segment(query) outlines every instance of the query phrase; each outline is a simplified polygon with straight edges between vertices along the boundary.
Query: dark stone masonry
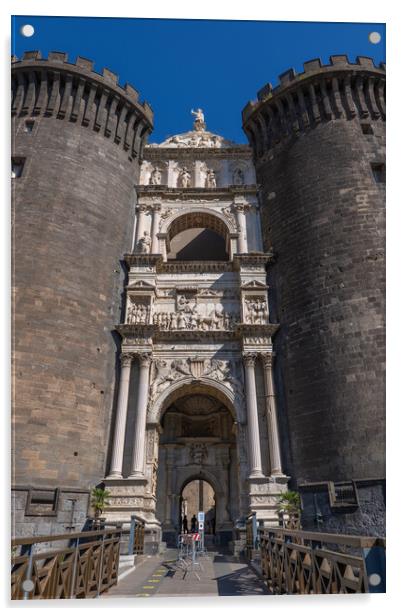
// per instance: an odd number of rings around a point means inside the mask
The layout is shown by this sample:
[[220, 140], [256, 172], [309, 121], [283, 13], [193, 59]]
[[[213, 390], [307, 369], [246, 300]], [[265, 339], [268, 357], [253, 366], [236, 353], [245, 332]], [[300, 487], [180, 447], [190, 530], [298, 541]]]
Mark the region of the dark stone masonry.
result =
[[[122, 254], [131, 249], [135, 199], [134, 187], [138, 179], [139, 161], [146, 136], [152, 128], [152, 112], [148, 105], [139, 103], [137, 92], [129, 86], [122, 88], [117, 84], [117, 76], [105, 69], [102, 76], [94, 72], [90, 61], [78, 57], [76, 64], [68, 64], [66, 54], [53, 53], [44, 61], [37, 52], [25, 53], [23, 60], [13, 62], [13, 135], [12, 154], [14, 162], [23, 163], [23, 174], [13, 180], [14, 403], [13, 416], [13, 484], [78, 490], [76, 498], [82, 503], [81, 490], [95, 486], [103, 476], [112, 412], [117, 347], [111, 334], [120, 317], [124, 272], [121, 265]], [[55, 521], [49, 518], [43, 520], [45, 531]]]
[[[286, 434], [287, 470], [294, 488], [315, 482], [329, 481], [374, 480], [373, 486], [381, 484], [385, 474], [385, 107], [384, 99], [385, 66], [375, 67], [369, 58], [357, 58], [357, 64], [350, 64], [346, 56], [332, 56], [330, 65], [323, 67], [318, 59], [305, 64], [305, 73], [296, 75], [291, 70], [281, 76], [279, 86], [275, 89], [269, 84], [259, 92], [257, 102], [249, 104], [243, 111], [244, 127], [254, 151], [257, 179], [261, 186], [260, 200], [265, 249], [273, 249], [277, 261], [269, 270], [272, 303], [271, 316], [282, 325], [274, 341], [277, 358], [277, 378], [282, 405], [282, 434]], [[365, 515], [378, 523], [354, 522], [353, 531], [384, 534], [384, 519], [378, 522], [378, 499], [374, 499], [372, 508]]]

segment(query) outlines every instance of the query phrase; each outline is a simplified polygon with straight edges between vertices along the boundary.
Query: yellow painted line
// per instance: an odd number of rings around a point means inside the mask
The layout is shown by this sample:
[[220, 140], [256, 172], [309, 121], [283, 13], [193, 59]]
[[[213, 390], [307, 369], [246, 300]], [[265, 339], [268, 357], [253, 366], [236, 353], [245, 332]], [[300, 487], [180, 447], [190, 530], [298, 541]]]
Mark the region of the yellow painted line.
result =
[[149, 580], [147, 581], [149, 582], [154, 583], [158, 583], [162, 580], [158, 579], [151, 579]]
[[142, 594], [136, 594], [135, 597], [150, 597], [150, 594], [144, 593]]
[[146, 589], [151, 589], [155, 588], [155, 586], [145, 585], [141, 588]]

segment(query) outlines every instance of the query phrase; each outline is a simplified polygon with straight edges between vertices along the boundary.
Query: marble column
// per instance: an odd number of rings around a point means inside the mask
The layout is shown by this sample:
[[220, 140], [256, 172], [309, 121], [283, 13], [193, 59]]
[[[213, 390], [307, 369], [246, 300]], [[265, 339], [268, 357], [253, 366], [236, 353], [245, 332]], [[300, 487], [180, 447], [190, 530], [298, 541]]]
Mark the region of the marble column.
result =
[[111, 464], [108, 478], [122, 478], [122, 472], [125, 436], [128, 407], [128, 402], [130, 378], [132, 357], [132, 353], [123, 353], [121, 357], [121, 370], [119, 388], [116, 419]]
[[139, 379], [134, 431], [134, 437], [132, 463], [130, 478], [144, 477], [144, 460], [146, 444], [145, 436], [146, 430], [146, 422], [149, 382], [149, 372], [152, 359], [151, 353], [138, 353], [139, 367]]
[[137, 219], [135, 239], [134, 248], [136, 251], [139, 240], [143, 237], [144, 233], [145, 219], [145, 215], [148, 208], [144, 205], [138, 205], [136, 209], [137, 213]]
[[276, 398], [275, 393], [273, 375], [273, 354], [263, 355], [266, 403], [267, 417], [268, 432], [271, 475], [283, 475], [281, 462], [280, 441], [278, 424]]
[[248, 252], [246, 230], [246, 219], [245, 212], [246, 206], [242, 204], [235, 204], [236, 219], [238, 232], [238, 253], [243, 254]]
[[161, 205], [158, 203], [153, 205], [152, 212], [152, 224], [151, 235], [152, 239], [151, 254], [159, 254], [159, 238], [158, 238], [160, 219]]
[[248, 453], [250, 476], [251, 478], [258, 477], [263, 477], [262, 469], [260, 439], [256, 389], [255, 374], [255, 369], [256, 353], [248, 353], [243, 356], [244, 360], [245, 370], [246, 398], [247, 400], [247, 421], [248, 443]]
[[167, 238], [167, 234], [165, 233], [158, 233], [157, 235], [158, 237], [160, 250], [163, 258], [163, 262], [167, 260], [167, 250], [166, 246]]
[[174, 460], [174, 450], [166, 447], [166, 490], [165, 513], [165, 518], [164, 523], [167, 527], [172, 525], [172, 501], [173, 497], [172, 490], [172, 476]]

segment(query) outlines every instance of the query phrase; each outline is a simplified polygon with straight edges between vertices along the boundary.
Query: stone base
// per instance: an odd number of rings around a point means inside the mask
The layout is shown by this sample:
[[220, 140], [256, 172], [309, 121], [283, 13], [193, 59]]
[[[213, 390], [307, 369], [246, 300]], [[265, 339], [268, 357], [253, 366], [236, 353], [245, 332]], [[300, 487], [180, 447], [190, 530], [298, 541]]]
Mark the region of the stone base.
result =
[[289, 479], [287, 476], [281, 475], [269, 476], [271, 477], [253, 478], [249, 478], [249, 506], [251, 512], [255, 512], [260, 526], [267, 527], [279, 525], [279, 519], [277, 510], [278, 500], [282, 493], [286, 492], [288, 488], [287, 484]]

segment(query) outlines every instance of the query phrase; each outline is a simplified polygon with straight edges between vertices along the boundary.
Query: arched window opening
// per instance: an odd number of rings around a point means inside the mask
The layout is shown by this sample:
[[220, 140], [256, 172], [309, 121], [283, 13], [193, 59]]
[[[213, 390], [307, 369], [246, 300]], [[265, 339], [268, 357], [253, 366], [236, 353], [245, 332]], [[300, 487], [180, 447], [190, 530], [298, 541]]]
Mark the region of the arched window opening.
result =
[[168, 231], [167, 244], [167, 256], [168, 260], [174, 260], [207, 261], [216, 260], [225, 261], [229, 260], [229, 234], [226, 225], [217, 217], [207, 213], [190, 213], [182, 216], [173, 221]]

